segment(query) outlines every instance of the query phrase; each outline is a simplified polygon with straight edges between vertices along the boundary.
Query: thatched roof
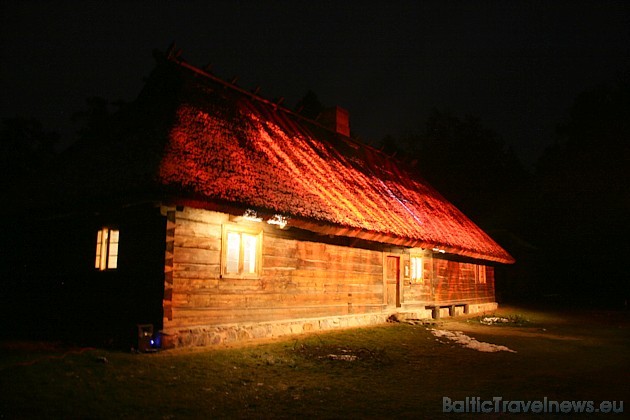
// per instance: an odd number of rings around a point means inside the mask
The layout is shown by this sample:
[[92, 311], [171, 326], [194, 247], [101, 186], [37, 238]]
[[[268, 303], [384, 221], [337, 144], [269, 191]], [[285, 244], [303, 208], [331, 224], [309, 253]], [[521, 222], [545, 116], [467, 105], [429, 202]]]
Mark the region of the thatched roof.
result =
[[[401, 164], [377, 150], [253, 94], [221, 80], [172, 56], [160, 58], [157, 67], [135, 104], [112, 124], [120, 128], [110, 130], [104, 139], [75, 147], [72, 155], [81, 156], [81, 171], [70, 165], [66, 177], [81, 178], [80, 196], [97, 190], [110, 196], [148, 191], [206, 208], [218, 204], [238, 209], [251, 208], [263, 214], [279, 214], [289, 218], [289, 225], [324, 234], [354, 237], [396, 245], [439, 249], [447, 252], [479, 259], [504, 263], [513, 263], [513, 258], [484, 232], [422, 179], [411, 175]], [[88, 172], [94, 183], [84, 177]]]

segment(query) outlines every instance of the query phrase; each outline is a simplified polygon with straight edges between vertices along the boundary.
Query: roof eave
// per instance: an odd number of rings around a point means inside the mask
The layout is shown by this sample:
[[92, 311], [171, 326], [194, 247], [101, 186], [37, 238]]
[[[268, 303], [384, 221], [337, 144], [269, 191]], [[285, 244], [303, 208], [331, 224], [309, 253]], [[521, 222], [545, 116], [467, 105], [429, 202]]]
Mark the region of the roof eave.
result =
[[[439, 241], [431, 242], [420, 239], [403, 237], [373, 231], [338, 225], [297, 216], [284, 214], [289, 217], [286, 229], [291, 227], [308, 231], [322, 235], [357, 238], [368, 241], [402, 247], [431, 249], [438, 248], [442, 252], [475, 259], [505, 264], [512, 264], [516, 260], [504, 250], [504, 255], [491, 255], [473, 250], [469, 250], [446, 244], [440, 243]], [[214, 211], [219, 211], [234, 215], [241, 215], [245, 209], [253, 207], [246, 205], [209, 200], [201, 198], [186, 198], [175, 195], [165, 197], [164, 203], [168, 205], [182, 205]], [[262, 213], [270, 215], [277, 213], [270, 209], [256, 209]]]
[[400, 237], [391, 235], [385, 233], [370, 231], [344, 226], [335, 225], [298, 218], [291, 218], [288, 226], [298, 228], [324, 235], [353, 237], [369, 241], [382, 243], [404, 247], [416, 247], [428, 249], [439, 248], [440, 252], [448, 253], [476, 259], [505, 264], [512, 264], [516, 260], [504, 250], [504, 255], [490, 255], [480, 252], [472, 250], [468, 250], [437, 242], [430, 242], [420, 239]]

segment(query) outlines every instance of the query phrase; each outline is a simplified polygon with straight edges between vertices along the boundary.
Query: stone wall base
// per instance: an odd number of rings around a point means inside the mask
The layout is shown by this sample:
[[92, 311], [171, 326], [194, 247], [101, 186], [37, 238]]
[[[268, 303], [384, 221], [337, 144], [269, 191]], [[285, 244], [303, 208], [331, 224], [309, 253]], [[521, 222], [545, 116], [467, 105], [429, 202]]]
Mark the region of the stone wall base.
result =
[[233, 343], [259, 339], [270, 338], [320, 331], [339, 329], [381, 324], [385, 323], [389, 315], [385, 313], [349, 315], [332, 317], [299, 319], [267, 322], [196, 326], [187, 328], [177, 328], [163, 330], [162, 343], [162, 348], [170, 348], [196, 346], [208, 346]]
[[[394, 313], [390, 312], [361, 314], [330, 317], [297, 319], [255, 323], [247, 323], [197, 326], [165, 329], [162, 333], [162, 348], [171, 348], [197, 346], [210, 346], [292, 335], [313, 332], [356, 327], [383, 324]], [[431, 309], [406, 310], [395, 314], [399, 319], [432, 319], [432, 313]], [[499, 305], [495, 302], [469, 305], [469, 314], [495, 311]], [[444, 312], [439, 315], [446, 317], [450, 316], [446, 307]], [[463, 315], [463, 310], [456, 309], [455, 315]]]
[[[465, 314], [465, 310], [464, 306], [456, 306], [454, 309], [454, 316], [460, 316], [481, 313], [492, 312], [497, 310], [498, 306], [498, 302], [491, 302], [487, 303], [469, 304], [468, 309], [468, 314]], [[420, 309], [414, 308], [412, 309], [404, 309], [396, 314], [396, 318], [400, 320], [408, 320], [412, 319], [421, 320], [433, 319], [433, 309]], [[439, 310], [439, 318], [446, 318], [450, 316], [449, 307], [441, 307]]]
[[487, 302], [489, 303], [470, 304], [469, 307], [469, 314], [479, 313], [492, 312], [497, 310], [498, 308], [498, 303], [496, 302]]

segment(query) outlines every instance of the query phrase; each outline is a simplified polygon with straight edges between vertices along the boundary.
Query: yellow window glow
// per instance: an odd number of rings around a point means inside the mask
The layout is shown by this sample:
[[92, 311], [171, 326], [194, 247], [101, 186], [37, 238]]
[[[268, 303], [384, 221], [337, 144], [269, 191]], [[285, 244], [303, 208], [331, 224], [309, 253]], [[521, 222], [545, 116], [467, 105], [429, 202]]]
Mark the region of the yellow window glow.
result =
[[260, 271], [262, 255], [262, 231], [258, 230], [231, 224], [227, 224], [222, 227], [221, 275], [233, 278], [255, 278], [260, 275]]
[[97, 232], [96, 254], [95, 263], [95, 268], [100, 270], [101, 264], [102, 242], [103, 234], [102, 229]]
[[240, 234], [233, 232], [229, 232], [227, 235], [227, 241], [226, 264], [226, 273], [239, 273], [240, 248]]
[[107, 264], [108, 268], [113, 269], [117, 268], [118, 251], [119, 235], [119, 230], [111, 230], [110, 233], [109, 243], [108, 256], [108, 262]]
[[247, 273], [252, 274], [256, 273], [256, 266], [257, 244], [257, 237], [252, 235], [243, 234], [243, 270]]
[[411, 269], [411, 279], [414, 281], [418, 282], [422, 282], [423, 274], [423, 269], [422, 258], [420, 257], [411, 257], [410, 261]]
[[95, 264], [95, 268], [102, 271], [109, 269], [113, 269], [117, 268], [119, 237], [119, 231], [105, 227], [97, 232]]

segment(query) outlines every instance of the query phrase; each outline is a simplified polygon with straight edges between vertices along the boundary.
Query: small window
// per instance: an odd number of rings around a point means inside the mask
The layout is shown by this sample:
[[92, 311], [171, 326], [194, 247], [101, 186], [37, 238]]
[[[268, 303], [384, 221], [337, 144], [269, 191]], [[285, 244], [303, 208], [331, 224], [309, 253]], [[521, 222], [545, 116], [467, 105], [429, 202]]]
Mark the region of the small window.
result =
[[476, 278], [478, 283], [481, 284], [486, 284], [486, 266], [481, 265], [477, 265], [476, 274]]
[[423, 283], [423, 262], [421, 257], [412, 256], [410, 257], [411, 273], [411, 283]]
[[97, 269], [103, 271], [107, 269], [117, 269], [119, 238], [119, 230], [112, 229], [105, 227], [97, 232], [95, 267]]
[[232, 225], [223, 225], [222, 268], [221, 266], [222, 275], [228, 277], [258, 277], [260, 272], [262, 241], [262, 231], [258, 231], [245, 229]]

